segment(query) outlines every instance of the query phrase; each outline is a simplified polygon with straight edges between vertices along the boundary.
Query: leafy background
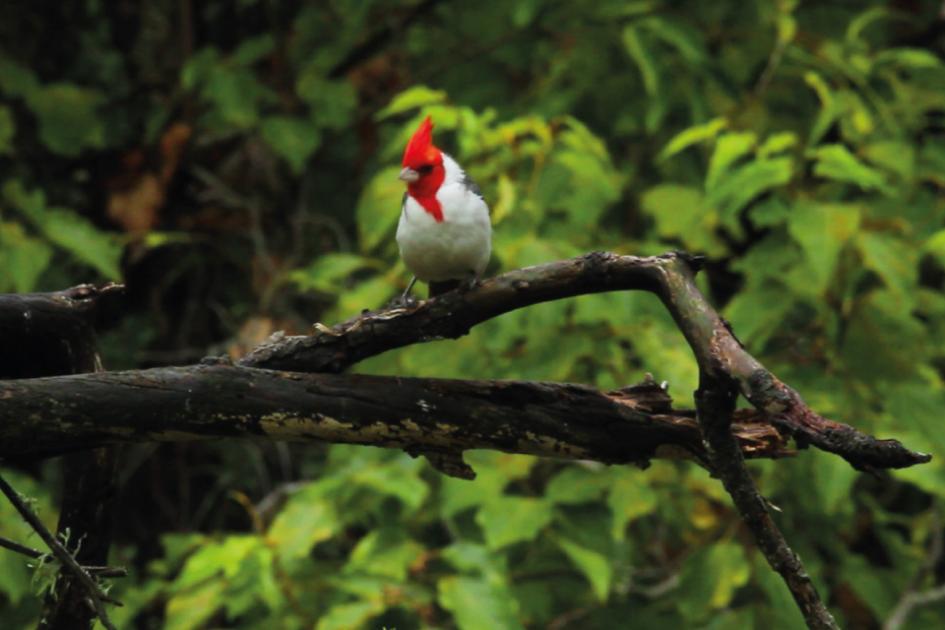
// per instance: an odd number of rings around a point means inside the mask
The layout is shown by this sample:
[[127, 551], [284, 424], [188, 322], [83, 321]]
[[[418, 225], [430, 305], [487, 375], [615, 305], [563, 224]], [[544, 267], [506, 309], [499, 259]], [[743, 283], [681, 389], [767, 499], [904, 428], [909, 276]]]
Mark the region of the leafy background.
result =
[[[844, 627], [874, 628], [887, 621], [906, 593], [930, 589], [943, 579], [941, 502], [945, 489], [945, 294], [945, 31], [941, 3], [921, 0], [803, 3], [794, 0], [725, 2], [516, 0], [494, 4], [435, 0], [335, 0], [304, 4], [275, 0], [39, 3], [12, 0], [0, 21], [0, 292], [56, 290], [83, 281], [126, 280], [130, 309], [100, 343], [110, 369], [189, 363], [209, 353], [240, 354], [275, 330], [300, 332], [386, 302], [409, 280], [392, 239], [402, 188], [395, 176], [403, 143], [423, 114], [435, 117], [438, 139], [480, 182], [494, 211], [494, 272], [604, 248], [639, 255], [680, 248], [709, 255], [703, 286], [750, 349], [826, 415], [935, 454], [930, 465], [874, 477], [857, 473], [836, 458], [804, 450], [792, 460], [751, 464], [763, 490], [782, 511], [776, 516]], [[475, 451], [467, 457], [480, 475], [474, 483], [444, 478], [405, 454], [371, 448], [223, 443], [126, 448], [114, 560], [133, 569], [114, 589], [127, 606], [113, 612], [120, 627], [358, 628], [801, 627], [789, 594], [760, 558], [718, 483], [691, 463], [660, 461], [644, 471]], [[486, 323], [462, 340], [410, 348], [366, 361], [358, 370], [388, 374], [569, 380], [608, 388], [636, 382], [650, 371], [687, 407], [697, 376], [689, 351], [659, 304], [649, 295], [599, 295], [535, 307]], [[19, 557], [4, 554], [0, 574], [0, 615], [11, 629], [35, 624], [42, 584]], [[56, 462], [5, 472], [53, 524], [60, 470]], [[945, 605], [937, 603], [913, 610], [905, 628], [945, 625]], [[0, 535], [33, 542], [7, 504], [1, 506]]]

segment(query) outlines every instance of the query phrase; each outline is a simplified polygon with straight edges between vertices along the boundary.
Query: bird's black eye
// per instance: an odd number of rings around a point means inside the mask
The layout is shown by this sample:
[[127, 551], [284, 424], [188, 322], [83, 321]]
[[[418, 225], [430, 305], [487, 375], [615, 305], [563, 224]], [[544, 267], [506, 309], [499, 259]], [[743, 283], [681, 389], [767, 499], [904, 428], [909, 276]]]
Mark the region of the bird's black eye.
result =
[[417, 170], [419, 174], [424, 175], [429, 174], [432, 170], [432, 165], [424, 165], [420, 167]]

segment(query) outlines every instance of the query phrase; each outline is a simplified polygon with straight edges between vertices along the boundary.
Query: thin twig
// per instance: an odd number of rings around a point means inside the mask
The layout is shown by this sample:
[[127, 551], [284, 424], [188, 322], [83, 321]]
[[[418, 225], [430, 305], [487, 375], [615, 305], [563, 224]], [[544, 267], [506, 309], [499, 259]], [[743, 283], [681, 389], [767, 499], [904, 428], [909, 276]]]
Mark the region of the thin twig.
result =
[[731, 421], [738, 393], [737, 384], [732, 380], [715, 378], [703, 371], [700, 377], [700, 386], [696, 393], [697, 415], [708, 446], [710, 465], [714, 474], [720, 478], [743, 520], [752, 533], [758, 546], [772, 568], [781, 575], [802, 613], [809, 628], [818, 629], [839, 629], [837, 623], [822, 602], [798, 555], [792, 550], [770, 515], [766, 502], [757, 489], [746, 467], [745, 462], [731, 432]]
[[893, 613], [883, 626], [883, 630], [898, 630], [907, 620], [915, 608], [945, 600], [945, 584], [923, 592], [913, 592], [907, 593], [899, 603]]
[[21, 544], [3, 537], [0, 537], [0, 547], [7, 549], [34, 559], [39, 558], [46, 554], [38, 550]]
[[916, 607], [933, 603], [945, 597], [945, 584], [923, 592], [919, 592], [919, 588], [922, 584], [932, 573], [942, 558], [945, 551], [945, 533], [942, 529], [942, 522], [937, 508], [932, 512], [932, 521], [929, 548], [924, 561], [915, 574], [883, 626], [883, 630], [897, 630], [904, 625]]
[[90, 576], [71, 554], [52, 534], [23, 500], [12, 486], [0, 474], [0, 490], [7, 498], [24, 519], [43, 540], [57, 559], [63, 566], [68, 567], [73, 574], [86, 588], [93, 607], [101, 623], [109, 630], [117, 630], [110, 620], [103, 602], [121, 606], [121, 602], [105, 593], [95, 579]]
[[[47, 553], [44, 553], [38, 550], [21, 544], [6, 538], [0, 537], [0, 547], [10, 550], [33, 559], [41, 559], [45, 562], [50, 562], [54, 559]], [[99, 577], [114, 578], [127, 577], [128, 573], [127, 569], [120, 567], [82, 565], [83, 569], [90, 574]]]

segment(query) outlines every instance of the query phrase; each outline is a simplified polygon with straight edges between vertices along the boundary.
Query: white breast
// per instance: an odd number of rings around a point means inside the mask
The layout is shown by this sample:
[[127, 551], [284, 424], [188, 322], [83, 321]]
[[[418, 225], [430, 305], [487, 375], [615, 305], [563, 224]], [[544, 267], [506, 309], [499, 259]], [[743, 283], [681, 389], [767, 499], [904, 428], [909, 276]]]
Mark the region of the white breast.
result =
[[468, 278], [480, 275], [488, 264], [491, 253], [491, 225], [488, 207], [484, 200], [464, 183], [465, 173], [451, 157], [444, 153], [445, 179], [437, 194], [443, 213], [443, 222], [437, 222], [418, 202], [408, 195], [405, 200], [396, 235], [401, 255], [408, 269], [420, 280], [426, 282]]

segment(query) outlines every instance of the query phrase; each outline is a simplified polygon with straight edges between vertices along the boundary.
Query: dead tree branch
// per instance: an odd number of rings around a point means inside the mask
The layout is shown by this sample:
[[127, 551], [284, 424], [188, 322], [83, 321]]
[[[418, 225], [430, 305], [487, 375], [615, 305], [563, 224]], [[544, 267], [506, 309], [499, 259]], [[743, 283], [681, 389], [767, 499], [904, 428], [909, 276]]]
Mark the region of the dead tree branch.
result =
[[810, 444], [843, 457], [857, 469], [899, 468], [929, 461], [930, 456], [908, 450], [895, 440], [879, 440], [844, 424], [826, 419], [813, 412], [796, 392], [775, 377], [743, 348], [697, 287], [692, 279], [700, 261], [679, 252], [653, 257], [638, 257], [596, 252], [575, 258], [512, 271], [486, 280], [469, 292], [454, 292], [404, 308], [391, 308], [364, 314], [330, 328], [317, 324], [314, 335], [284, 337], [261, 346], [239, 361], [241, 366], [308, 372], [340, 372], [366, 358], [415, 343], [463, 336], [475, 325], [518, 308], [579, 295], [622, 290], [641, 290], [657, 294], [671, 313], [689, 343], [700, 366], [713, 365], [712, 372], [732, 378], [749, 401], [803, 447]]
[[[125, 441], [165, 441], [230, 436], [357, 443], [399, 448], [426, 456], [441, 472], [470, 479], [474, 472], [461, 460], [464, 449], [484, 448], [554, 457], [589, 459], [615, 464], [646, 464], [651, 458], [681, 453], [705, 465], [720, 478], [771, 567], [782, 576], [811, 628], [837, 628], [799, 560], [783, 538], [744, 464], [745, 456], [777, 457], [788, 453], [785, 437], [839, 455], [859, 470], [905, 467], [929, 461], [929, 455], [909, 450], [895, 440], [880, 440], [817, 414], [791, 389], [748, 353], [694, 284], [702, 260], [680, 253], [645, 258], [596, 252], [581, 257], [508, 272], [464, 292], [455, 291], [428, 301], [366, 313], [330, 328], [318, 323], [312, 336], [278, 337], [251, 352], [235, 366], [212, 362], [196, 367], [22, 380], [0, 384], [0, 456], [34, 457]], [[607, 393], [579, 385], [337, 375], [362, 359], [411, 344], [465, 335], [474, 325], [521, 307], [578, 295], [619, 290], [643, 290], [659, 296], [692, 349], [701, 374], [696, 413], [672, 410], [668, 396], [652, 383]], [[752, 412], [735, 412], [735, 400], [741, 392], [756, 409]]]
[[[5, 538], [0, 537], [0, 547], [42, 562], [51, 562], [54, 558], [49, 554]], [[98, 566], [82, 566], [83, 569], [91, 575], [104, 578], [113, 577], [127, 577], [127, 569], [120, 567]]]
[[121, 602], [107, 595], [65, 547], [48, 530], [14, 489], [0, 475], [0, 490], [7, 498], [24, 519], [43, 540], [56, 558], [78, 581], [84, 585], [95, 612], [102, 624], [109, 630], [115, 630], [115, 626], [111, 622], [104, 607], [105, 602], [121, 606]]
[[[484, 448], [552, 457], [643, 464], [653, 457], [687, 457], [707, 462], [697, 423], [692, 412], [673, 411], [668, 394], [653, 382], [607, 393], [582, 385], [512, 381], [474, 381], [373, 376], [290, 373], [222, 365], [101, 373], [0, 382], [0, 457], [28, 459], [122, 442], [175, 441], [238, 437], [254, 439], [340, 442], [399, 448], [422, 454], [439, 453], [459, 455], [463, 450]], [[741, 415], [734, 430], [747, 457], [779, 457], [791, 454], [781, 433], [752, 412]]]

